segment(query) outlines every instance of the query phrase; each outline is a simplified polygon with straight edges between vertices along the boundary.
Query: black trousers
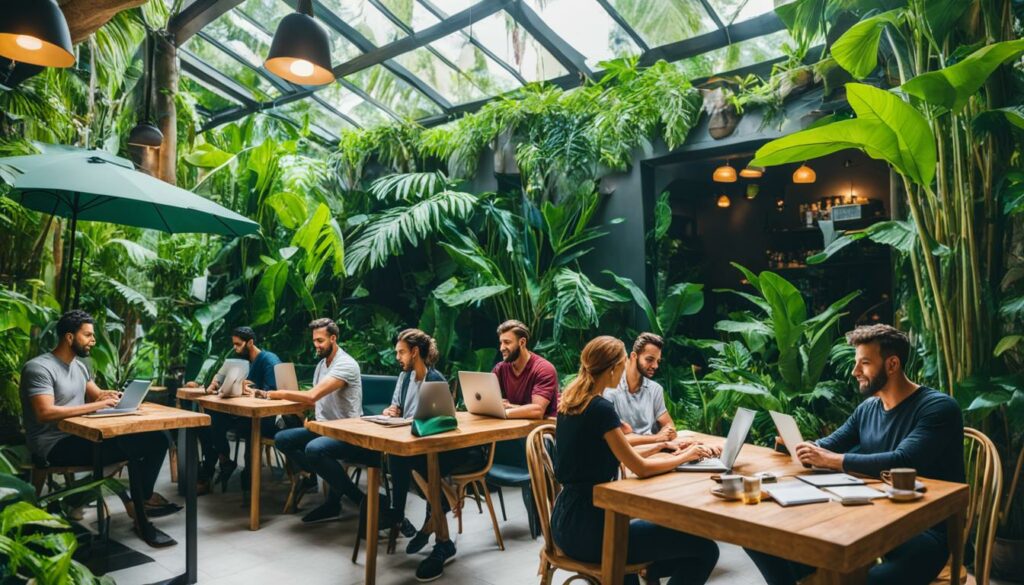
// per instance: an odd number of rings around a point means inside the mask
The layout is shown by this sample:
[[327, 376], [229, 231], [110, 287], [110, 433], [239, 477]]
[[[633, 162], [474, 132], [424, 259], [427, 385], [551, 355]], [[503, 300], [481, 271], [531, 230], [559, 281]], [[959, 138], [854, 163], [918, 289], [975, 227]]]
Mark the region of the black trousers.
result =
[[[426, 479], [428, 474], [426, 455], [403, 457], [390, 455], [388, 459], [389, 470], [392, 477], [392, 508], [397, 519], [404, 518], [407, 496], [411, 488], [412, 480], [412, 472], [416, 471]], [[458, 471], [470, 471], [482, 468], [485, 462], [484, 450], [480, 447], [472, 447], [439, 453], [438, 458], [440, 473], [442, 477]], [[446, 498], [441, 498], [443, 506], [447, 510]]]
[[104, 466], [126, 460], [131, 482], [137, 482], [143, 498], [148, 500], [153, 494], [155, 485], [168, 450], [168, 440], [163, 432], [148, 432], [113, 438], [97, 444], [77, 436], [69, 436], [62, 439], [54, 445], [47, 457], [50, 466], [77, 466], [92, 467], [95, 463], [95, 449], [99, 449], [100, 463]]

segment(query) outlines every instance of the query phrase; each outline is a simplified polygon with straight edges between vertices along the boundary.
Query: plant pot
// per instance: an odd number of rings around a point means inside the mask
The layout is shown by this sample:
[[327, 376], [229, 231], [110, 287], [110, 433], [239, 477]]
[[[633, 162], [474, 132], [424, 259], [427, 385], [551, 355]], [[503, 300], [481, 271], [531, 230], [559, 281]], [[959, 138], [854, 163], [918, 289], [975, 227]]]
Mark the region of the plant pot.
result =
[[511, 132], [507, 130], [497, 135], [493, 143], [494, 149], [494, 170], [496, 174], [515, 175], [520, 175], [520, 170], [516, 161], [516, 154], [517, 142]]
[[1024, 539], [1015, 540], [997, 537], [993, 547], [991, 565], [991, 577], [1006, 581], [1018, 583], [1024, 583]]
[[784, 100], [788, 97], [802, 93], [812, 86], [814, 79], [813, 73], [809, 67], [802, 68], [782, 73], [783, 77], [780, 83], [778, 91], [780, 98]]
[[732, 134], [735, 130], [740, 120], [740, 116], [734, 106], [728, 101], [726, 92], [720, 87], [713, 90], [701, 90], [703, 98], [703, 110], [709, 114], [708, 132], [710, 136], [716, 140], [720, 140]]

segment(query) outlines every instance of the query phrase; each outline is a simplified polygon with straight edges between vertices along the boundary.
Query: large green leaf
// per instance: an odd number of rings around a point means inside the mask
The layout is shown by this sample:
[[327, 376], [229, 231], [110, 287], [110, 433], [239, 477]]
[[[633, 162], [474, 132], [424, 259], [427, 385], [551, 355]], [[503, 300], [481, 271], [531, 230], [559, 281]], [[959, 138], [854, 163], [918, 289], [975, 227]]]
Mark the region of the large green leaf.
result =
[[213, 169], [221, 166], [230, 161], [235, 155], [224, 151], [209, 143], [203, 143], [198, 145], [184, 158], [188, 163], [194, 166], [202, 168]]
[[977, 50], [959, 62], [938, 71], [924, 73], [902, 84], [903, 91], [931, 104], [942, 106], [955, 112], [963, 108], [971, 97], [973, 97], [1000, 64], [1024, 51], [1024, 39], [991, 44]]
[[703, 307], [704, 303], [703, 285], [692, 283], [677, 283], [669, 288], [664, 299], [659, 303], [658, 311], [658, 321], [665, 335], [671, 335], [675, 328], [678, 321], [681, 317], [697, 314]]
[[488, 285], [465, 289], [456, 277], [451, 277], [434, 289], [433, 294], [446, 305], [453, 308], [457, 308], [467, 305], [475, 304], [501, 294], [509, 290], [510, 285]]
[[621, 277], [611, 271], [607, 270], [603, 273], [612, 277], [618, 285], [624, 288], [629, 293], [633, 300], [641, 309], [644, 313], [653, 332], [659, 335], [663, 335], [663, 330], [653, 307], [647, 297], [645, 292], [637, 286], [633, 280], [627, 277]]
[[235, 304], [242, 298], [236, 294], [230, 294], [223, 297], [217, 301], [203, 306], [197, 309], [194, 316], [200, 326], [201, 336], [201, 340], [205, 340], [209, 332], [211, 326], [216, 322], [225, 318]]
[[889, 25], [898, 25], [905, 12], [902, 9], [888, 11], [865, 19], [852, 26], [833, 44], [831, 52], [837, 63], [857, 79], [862, 79], [877, 68], [880, 38], [885, 27]]
[[904, 254], [909, 254], [912, 250], [917, 241], [917, 234], [912, 225], [909, 221], [890, 220], [871, 225], [865, 232], [872, 241], [890, 246]]
[[953, 26], [972, 2], [968, 0], [923, 0], [924, 17], [932, 36], [938, 44], [942, 43], [951, 30]]
[[930, 185], [936, 173], [936, 152], [935, 137], [927, 120], [920, 112], [891, 92], [868, 85], [847, 83], [848, 99], [859, 120], [877, 120], [885, 124], [895, 135], [900, 153], [901, 163], [896, 166], [913, 181], [922, 185]]
[[292, 192], [286, 191], [282, 191], [269, 196], [265, 201], [275, 212], [278, 219], [282, 226], [289, 229], [296, 229], [308, 216], [308, 209], [304, 198]]
[[253, 301], [253, 325], [261, 325], [272, 322], [278, 310], [277, 304], [284, 290], [287, 280], [289, 269], [289, 261], [280, 259], [265, 270], [257, 286]]

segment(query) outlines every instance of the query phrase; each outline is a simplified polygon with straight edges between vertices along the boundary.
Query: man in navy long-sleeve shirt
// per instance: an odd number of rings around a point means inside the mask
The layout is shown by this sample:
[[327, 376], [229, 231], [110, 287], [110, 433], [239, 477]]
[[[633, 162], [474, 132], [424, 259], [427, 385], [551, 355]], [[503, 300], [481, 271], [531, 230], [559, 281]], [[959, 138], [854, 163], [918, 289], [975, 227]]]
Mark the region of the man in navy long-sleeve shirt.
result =
[[[878, 477], [883, 470], [902, 467], [914, 468], [923, 477], [955, 482], [965, 482], [963, 455], [963, 421], [959, 405], [949, 396], [909, 380], [903, 369], [909, 356], [910, 344], [905, 334], [888, 325], [873, 325], [858, 328], [847, 334], [847, 341], [856, 348], [856, 361], [852, 374], [859, 383], [859, 390], [866, 399], [840, 428], [829, 436], [816, 442], [805, 442], [795, 446], [796, 455], [806, 465]], [[868, 578], [869, 585], [927, 585], [939, 574], [949, 555], [945, 525], [940, 524], [910, 539], [887, 554], [882, 563], [870, 568]], [[749, 554], [769, 585], [791, 585], [813, 572], [813, 568], [749, 550]]]

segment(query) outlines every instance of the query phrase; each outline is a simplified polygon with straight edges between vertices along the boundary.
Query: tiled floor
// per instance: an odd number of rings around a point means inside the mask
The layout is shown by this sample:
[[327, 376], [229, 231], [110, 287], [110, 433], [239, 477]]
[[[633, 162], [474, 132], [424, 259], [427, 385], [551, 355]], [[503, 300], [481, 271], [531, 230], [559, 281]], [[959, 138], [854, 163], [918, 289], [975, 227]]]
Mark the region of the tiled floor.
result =
[[[286, 481], [270, 479], [270, 471], [265, 469], [261, 530], [254, 532], [248, 530], [248, 508], [243, 505], [237, 474], [227, 494], [217, 493], [199, 498], [199, 583], [206, 585], [252, 585], [294, 583], [305, 585], [340, 585], [362, 583], [364, 567], [362, 553], [357, 564], [350, 562], [358, 516], [353, 508], [346, 510], [341, 520], [307, 526], [302, 524], [299, 515], [281, 515], [287, 489]], [[506, 490], [504, 495], [509, 520], [500, 523], [507, 550], [498, 551], [486, 510], [480, 515], [471, 501], [467, 508], [463, 534], [457, 537], [458, 557], [447, 567], [442, 582], [470, 585], [518, 585], [537, 581], [538, 553], [542, 541], [530, 539], [523, 502], [518, 490]], [[118, 500], [108, 502], [114, 512], [111, 537], [153, 558], [154, 562], [111, 573], [119, 585], [133, 585], [150, 583], [174, 576], [184, 569], [184, 512], [155, 521], [157, 526], [178, 540], [180, 545], [160, 550], [150, 549], [131, 532], [130, 523]], [[763, 585], [763, 581], [742, 549], [722, 543], [721, 556], [710, 584]], [[422, 555], [406, 556], [402, 539], [395, 554], [385, 555], [383, 540], [378, 560], [378, 584], [415, 583], [413, 575]], [[424, 502], [416, 496], [409, 496], [408, 515], [414, 522], [423, 518]], [[159, 492], [180, 502], [165, 470], [157, 486]], [[321, 501], [319, 494], [306, 497], [302, 508], [307, 511]], [[558, 573], [554, 582], [562, 583], [569, 575]]]

